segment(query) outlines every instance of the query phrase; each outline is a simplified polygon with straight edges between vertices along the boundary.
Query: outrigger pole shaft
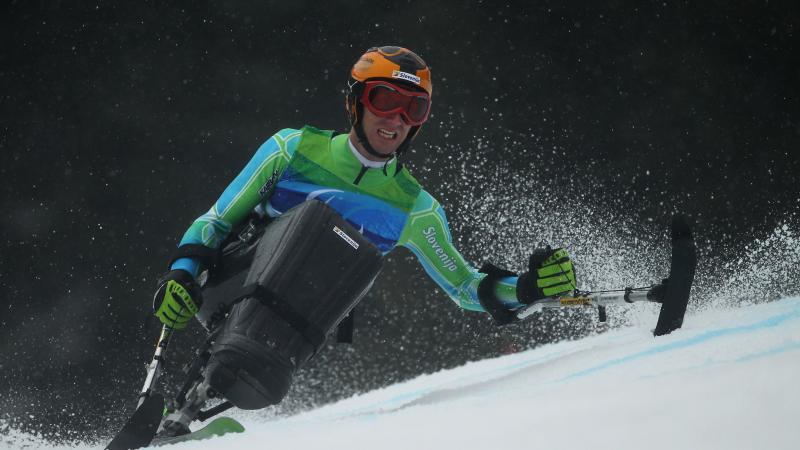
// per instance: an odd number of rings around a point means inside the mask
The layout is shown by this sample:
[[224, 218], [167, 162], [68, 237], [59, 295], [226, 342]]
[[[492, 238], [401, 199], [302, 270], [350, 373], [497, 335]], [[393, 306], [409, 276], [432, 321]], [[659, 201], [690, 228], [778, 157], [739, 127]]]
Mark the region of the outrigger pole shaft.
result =
[[153, 358], [147, 368], [147, 375], [138, 400], [137, 408], [140, 407], [147, 397], [150, 396], [153, 387], [160, 376], [163, 363], [163, 355], [166, 349], [172, 334], [173, 330], [165, 325], [162, 328]]
[[539, 312], [545, 309], [567, 307], [604, 307], [610, 305], [618, 305], [644, 301], [648, 302], [661, 303], [659, 296], [659, 291], [655, 288], [646, 290], [629, 288], [622, 291], [590, 293], [592, 292], [585, 292], [573, 297], [547, 297], [517, 310], [516, 314], [519, 319], [523, 319], [534, 313]]

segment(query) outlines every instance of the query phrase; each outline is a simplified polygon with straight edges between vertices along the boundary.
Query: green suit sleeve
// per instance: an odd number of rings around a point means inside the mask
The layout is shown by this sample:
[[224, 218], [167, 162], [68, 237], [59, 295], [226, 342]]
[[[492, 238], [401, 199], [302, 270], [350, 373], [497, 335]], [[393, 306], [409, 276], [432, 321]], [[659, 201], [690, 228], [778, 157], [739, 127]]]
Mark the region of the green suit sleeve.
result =
[[[439, 202], [422, 189], [416, 201], [402, 234], [398, 244], [410, 249], [416, 256], [429, 276], [447, 293], [452, 300], [462, 308], [467, 310], [485, 312], [478, 300], [477, 291], [478, 284], [486, 276], [467, 263], [454, 246], [445, 213]], [[499, 282], [496, 288], [497, 297], [510, 309], [521, 306], [516, 299], [516, 285], [517, 277], [506, 277]]]
[[[256, 207], [271, 195], [274, 185], [287, 165], [297, 145], [301, 132], [293, 129], [284, 129], [274, 135], [262, 145], [244, 168], [226, 188], [218, 199], [207, 212], [195, 220], [184, 235], [179, 245], [192, 244], [201, 244], [211, 248], [218, 248], [234, 227], [242, 223]], [[199, 269], [197, 261], [193, 258], [181, 258], [173, 263], [171, 269], [183, 269], [196, 276]]]

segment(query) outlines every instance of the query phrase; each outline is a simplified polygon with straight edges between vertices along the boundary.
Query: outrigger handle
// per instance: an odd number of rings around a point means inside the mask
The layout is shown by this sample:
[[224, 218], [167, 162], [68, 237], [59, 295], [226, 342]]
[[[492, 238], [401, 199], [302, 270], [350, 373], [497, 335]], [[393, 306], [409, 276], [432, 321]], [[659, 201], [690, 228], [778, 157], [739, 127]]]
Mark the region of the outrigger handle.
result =
[[578, 292], [572, 297], [548, 297], [534, 302], [515, 311], [517, 318], [522, 319], [545, 309], [565, 307], [598, 307], [603, 318], [605, 306], [647, 301], [662, 304], [654, 335], [659, 336], [670, 333], [681, 327], [688, 302], [696, 268], [696, 248], [687, 218], [679, 214], [672, 217], [671, 234], [672, 247], [669, 277], [660, 284], [642, 288], [627, 288], [613, 291], [591, 292]]

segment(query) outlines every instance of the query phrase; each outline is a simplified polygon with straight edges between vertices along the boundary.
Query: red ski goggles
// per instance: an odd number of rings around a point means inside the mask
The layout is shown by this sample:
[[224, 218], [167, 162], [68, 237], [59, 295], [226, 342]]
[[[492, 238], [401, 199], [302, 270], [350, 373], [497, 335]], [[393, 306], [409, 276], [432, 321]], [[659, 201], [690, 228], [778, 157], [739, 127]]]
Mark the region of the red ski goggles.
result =
[[426, 92], [413, 91], [404, 89], [394, 84], [384, 81], [367, 81], [361, 99], [362, 103], [374, 114], [381, 117], [387, 117], [399, 113], [407, 124], [413, 126], [421, 125], [428, 119], [431, 104], [430, 97]]

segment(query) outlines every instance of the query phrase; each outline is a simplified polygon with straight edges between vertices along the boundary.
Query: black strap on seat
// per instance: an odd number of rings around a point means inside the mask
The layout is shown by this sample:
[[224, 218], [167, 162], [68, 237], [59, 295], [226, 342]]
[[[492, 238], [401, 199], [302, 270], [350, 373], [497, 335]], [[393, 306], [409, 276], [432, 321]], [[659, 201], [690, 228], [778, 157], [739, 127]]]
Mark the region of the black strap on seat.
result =
[[268, 289], [257, 284], [250, 284], [242, 288], [242, 294], [238, 297], [234, 303], [247, 298], [256, 298], [263, 305], [267, 306], [277, 315], [303, 336], [315, 348], [315, 353], [321, 348], [325, 341], [326, 335], [319, 327], [309, 321], [300, 313], [295, 310], [290, 304], [275, 293]]
[[337, 330], [337, 343], [343, 343], [352, 344], [353, 340], [354, 324], [354, 315], [355, 311], [353, 308], [348, 314], [339, 324]]
[[478, 298], [481, 305], [491, 316], [498, 326], [506, 325], [514, 322], [518, 320], [517, 316], [511, 311], [506, 308], [497, 296], [495, 292], [495, 286], [500, 279], [506, 277], [515, 276], [518, 274], [497, 267], [490, 263], [485, 263], [479, 271], [488, 275], [480, 282], [477, 290]]
[[202, 265], [206, 267], [211, 267], [215, 265], [219, 259], [220, 255], [220, 250], [218, 249], [211, 248], [201, 244], [185, 244], [178, 247], [173, 254], [167, 266], [171, 268], [173, 263], [177, 260], [183, 258], [195, 258], [199, 259]]

